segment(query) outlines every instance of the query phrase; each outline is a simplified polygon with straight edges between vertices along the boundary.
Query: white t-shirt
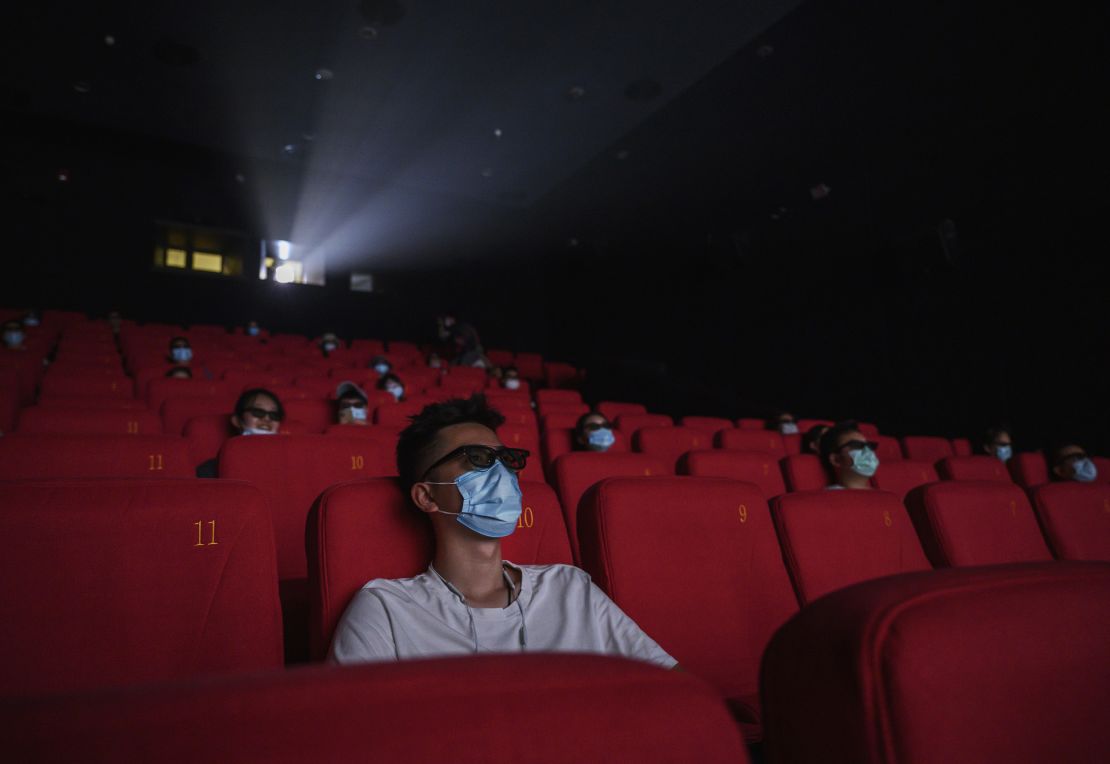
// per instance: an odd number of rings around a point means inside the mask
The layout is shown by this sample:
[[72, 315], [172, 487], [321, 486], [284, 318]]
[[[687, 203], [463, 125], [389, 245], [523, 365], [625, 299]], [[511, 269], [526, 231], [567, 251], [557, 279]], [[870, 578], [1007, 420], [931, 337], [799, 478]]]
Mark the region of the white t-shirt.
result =
[[652, 640], [595, 585], [585, 571], [568, 565], [518, 566], [505, 562], [521, 573], [520, 591], [514, 603], [505, 608], [469, 608], [433, 569], [409, 579], [377, 579], [369, 582], [353, 597], [334, 634], [329, 661], [341, 664], [482, 653], [527, 652], [575, 652], [619, 655], [671, 668], [678, 663]]

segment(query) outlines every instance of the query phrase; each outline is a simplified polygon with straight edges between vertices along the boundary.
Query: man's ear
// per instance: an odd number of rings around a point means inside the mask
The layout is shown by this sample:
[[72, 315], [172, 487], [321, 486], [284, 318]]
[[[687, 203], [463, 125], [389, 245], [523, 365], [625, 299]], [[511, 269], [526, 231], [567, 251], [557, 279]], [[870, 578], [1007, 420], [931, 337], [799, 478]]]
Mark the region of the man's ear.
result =
[[236, 429], [241, 430], [243, 429], [243, 425], [238, 415], [237, 414], [233, 414], [230, 419], [231, 423]]
[[410, 490], [410, 497], [417, 508], [421, 511], [429, 514], [438, 511], [438, 506], [433, 497], [429, 486], [425, 483], [415, 483]]
[[835, 469], [839, 469], [841, 466], [841, 458], [839, 454], [834, 452], [829, 455], [827, 460], [830, 465]]
[[1067, 476], [1065, 472], [1065, 464], [1063, 462], [1052, 468], [1052, 473], [1061, 479], [1067, 479]]

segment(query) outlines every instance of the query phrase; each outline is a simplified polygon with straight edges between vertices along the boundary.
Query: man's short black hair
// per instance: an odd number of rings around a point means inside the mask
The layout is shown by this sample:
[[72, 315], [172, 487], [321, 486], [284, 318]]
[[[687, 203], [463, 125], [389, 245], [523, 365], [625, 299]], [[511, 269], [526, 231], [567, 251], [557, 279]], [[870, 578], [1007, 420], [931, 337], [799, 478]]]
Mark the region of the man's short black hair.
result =
[[438, 434], [443, 428], [464, 423], [475, 423], [496, 431], [506, 420], [501, 413], [490, 407], [483, 394], [476, 394], [466, 399], [453, 399], [428, 405], [418, 414], [410, 418], [411, 422], [400, 434], [396, 449], [397, 466], [403, 488], [407, 493], [422, 476], [417, 471], [427, 456], [435, 447]]
[[820, 454], [822, 463], [829, 466], [829, 456], [833, 453], [837, 451], [837, 442], [841, 435], [847, 432], [859, 430], [859, 424], [854, 420], [846, 420], [835, 424], [828, 429], [821, 437], [820, 444]]
[[595, 409], [581, 415], [575, 424], [574, 431], [576, 435], [585, 437], [585, 426], [588, 419], [595, 416], [601, 416], [608, 424], [608, 418]]
[[184, 342], [186, 347], [191, 347], [190, 343], [187, 337], [183, 336], [176, 336], [170, 339], [170, 347], [173, 348], [175, 343], [179, 341]]
[[983, 446], [990, 446], [996, 441], [998, 437], [1004, 434], [1012, 436], [1009, 426], [1000, 425], [989, 427], [985, 430], [981, 442]]
[[235, 405], [234, 412], [241, 420], [248, 406], [257, 396], [262, 395], [269, 397], [276, 405], [279, 416], [284, 420], [285, 412], [284, 407], [277, 395], [268, 389], [259, 387], [246, 390], [239, 397]]
[[825, 431], [829, 430], [829, 425], [823, 424], [816, 424], [808, 430], [803, 436], [801, 445], [802, 453], [809, 453], [819, 451], [821, 438]]
[[1050, 471], [1061, 464], [1063, 461], [1062, 453], [1065, 449], [1075, 447], [1083, 449], [1086, 454], [1086, 450], [1075, 440], [1060, 440], [1053, 443], [1045, 450], [1047, 460], [1047, 464]]
[[399, 376], [391, 372], [387, 372], [380, 377], [375, 386], [379, 390], [386, 390], [387, 385], [392, 382], [403, 386], [403, 383]]

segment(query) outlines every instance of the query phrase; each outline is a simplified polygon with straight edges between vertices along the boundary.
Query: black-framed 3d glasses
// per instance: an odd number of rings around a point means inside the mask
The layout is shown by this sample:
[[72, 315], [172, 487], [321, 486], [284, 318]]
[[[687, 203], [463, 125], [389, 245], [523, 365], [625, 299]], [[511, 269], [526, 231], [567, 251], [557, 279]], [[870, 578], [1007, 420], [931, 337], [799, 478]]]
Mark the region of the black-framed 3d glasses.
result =
[[879, 446], [878, 442], [873, 441], [851, 440], [840, 445], [837, 449], [842, 449], [847, 448], [851, 450], [859, 450], [866, 447], [873, 451], [877, 451]]
[[499, 460], [510, 470], [517, 471], [523, 470], [530, 452], [526, 450], [506, 447], [495, 448], [482, 445], [463, 445], [453, 450], [427, 468], [423, 474], [422, 479], [435, 468], [452, 460], [461, 454], [465, 455], [468, 462], [474, 469], [487, 469], [493, 466], [495, 462]]
[[275, 410], [272, 411], [256, 407], [252, 407], [244, 409], [244, 413], [248, 414], [257, 419], [265, 419], [267, 418], [275, 422], [280, 422], [283, 420], [283, 416], [279, 411]]

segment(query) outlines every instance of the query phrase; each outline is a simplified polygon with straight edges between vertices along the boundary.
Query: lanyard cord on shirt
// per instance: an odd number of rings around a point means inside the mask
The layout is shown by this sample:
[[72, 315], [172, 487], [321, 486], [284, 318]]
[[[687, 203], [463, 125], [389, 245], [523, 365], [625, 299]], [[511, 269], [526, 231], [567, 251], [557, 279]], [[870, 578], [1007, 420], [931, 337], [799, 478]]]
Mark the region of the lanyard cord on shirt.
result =
[[[465, 596], [449, 581], [435, 569], [434, 564], [430, 564], [429, 568], [449, 590], [453, 594], [457, 597], [467, 610], [475, 652], [479, 653], [479, 645], [476, 624], [472, 610]], [[523, 606], [518, 595], [516, 602], [521, 618], [521, 626], [519, 638], [522, 652], [527, 649], [527, 636]], [[506, 570], [503, 562], [502, 573], [508, 591], [509, 607], [513, 600], [517, 587]]]

